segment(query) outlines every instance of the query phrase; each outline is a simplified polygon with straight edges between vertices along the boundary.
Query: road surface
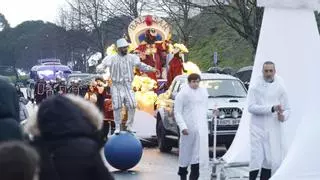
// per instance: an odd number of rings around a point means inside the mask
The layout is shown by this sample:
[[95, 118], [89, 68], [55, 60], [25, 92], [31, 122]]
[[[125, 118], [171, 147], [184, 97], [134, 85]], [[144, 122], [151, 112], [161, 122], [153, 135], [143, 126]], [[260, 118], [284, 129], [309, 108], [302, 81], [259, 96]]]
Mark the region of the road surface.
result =
[[[171, 153], [161, 153], [158, 149], [155, 143], [153, 143], [148, 146], [144, 147], [143, 154], [142, 158], [138, 165], [129, 171], [122, 172], [115, 169], [109, 165], [105, 159], [102, 151], [101, 150], [102, 157], [106, 165], [113, 174], [116, 180], [179, 180], [179, 176], [177, 175], [178, 167], [178, 149], [174, 147]], [[200, 176], [199, 180], [211, 180], [211, 168], [205, 172], [201, 172], [201, 176]], [[31, 115], [34, 111], [35, 106], [30, 103], [26, 106], [29, 111]], [[221, 156], [225, 151], [224, 147], [218, 147], [218, 152], [217, 154]], [[156, 127], [144, 127], [142, 128], [149, 129], [153, 129]], [[140, 132], [144, 132], [140, 129], [135, 129]], [[149, 126], [153, 126], [152, 122]]]

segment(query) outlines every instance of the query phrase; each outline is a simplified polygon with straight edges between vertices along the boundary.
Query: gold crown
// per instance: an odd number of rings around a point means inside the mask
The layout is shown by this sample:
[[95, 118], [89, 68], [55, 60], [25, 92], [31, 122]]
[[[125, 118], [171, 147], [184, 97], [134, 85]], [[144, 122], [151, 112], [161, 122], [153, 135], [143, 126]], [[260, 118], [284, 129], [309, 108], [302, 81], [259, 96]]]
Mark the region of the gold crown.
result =
[[129, 24], [128, 28], [128, 32], [131, 42], [134, 47], [137, 47], [139, 44], [139, 36], [143, 34], [149, 29], [154, 29], [158, 35], [159, 34], [161, 36], [163, 41], [169, 39], [171, 35], [170, 34], [172, 30], [172, 29], [171, 25], [161, 18], [154, 16], [146, 15], [148, 16], [142, 16], [135, 19]]

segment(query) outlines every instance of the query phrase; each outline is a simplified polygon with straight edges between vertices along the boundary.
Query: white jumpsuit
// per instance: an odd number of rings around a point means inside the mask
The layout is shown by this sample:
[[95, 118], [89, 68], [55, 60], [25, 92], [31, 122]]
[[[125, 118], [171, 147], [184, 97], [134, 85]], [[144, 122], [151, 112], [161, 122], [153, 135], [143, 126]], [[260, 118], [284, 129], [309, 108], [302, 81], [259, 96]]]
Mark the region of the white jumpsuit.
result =
[[[179, 167], [187, 167], [192, 164], [196, 164], [200, 163], [200, 167], [207, 168], [209, 163], [208, 136], [208, 123], [207, 119], [208, 101], [208, 94], [207, 89], [203, 88], [193, 89], [188, 85], [185, 85], [177, 95], [175, 101], [174, 108], [175, 118], [177, 123], [180, 130], [179, 158]], [[188, 129], [188, 135], [184, 135], [180, 132], [184, 129]]]
[[133, 54], [128, 54], [124, 56], [116, 55], [107, 56], [103, 59], [101, 64], [97, 66], [97, 72], [101, 72], [105, 70], [108, 66], [110, 69], [110, 75], [112, 82], [111, 91], [112, 101], [114, 112], [114, 119], [116, 124], [120, 124], [121, 120], [121, 113], [122, 105], [125, 104], [128, 109], [128, 118], [127, 125], [132, 126], [134, 118], [135, 113], [136, 103], [133, 90], [132, 90], [131, 86], [134, 76], [134, 67], [138, 67], [144, 71], [153, 71], [154, 68], [145, 64], [141, 62], [139, 57]]
[[260, 170], [261, 168], [270, 169], [274, 172], [280, 165], [284, 157], [284, 146], [283, 141], [282, 126], [281, 122], [277, 119], [277, 113], [272, 113], [272, 106], [276, 105], [281, 104], [284, 111], [285, 120], [287, 120], [289, 115], [290, 110], [288, 102], [287, 94], [285, 90], [284, 86], [280, 79], [276, 75], [274, 82], [270, 83], [266, 82], [261, 75], [258, 79], [256, 84], [251, 85], [248, 96], [248, 111], [252, 114], [250, 128], [251, 151], [250, 168], [251, 171], [256, 170]]

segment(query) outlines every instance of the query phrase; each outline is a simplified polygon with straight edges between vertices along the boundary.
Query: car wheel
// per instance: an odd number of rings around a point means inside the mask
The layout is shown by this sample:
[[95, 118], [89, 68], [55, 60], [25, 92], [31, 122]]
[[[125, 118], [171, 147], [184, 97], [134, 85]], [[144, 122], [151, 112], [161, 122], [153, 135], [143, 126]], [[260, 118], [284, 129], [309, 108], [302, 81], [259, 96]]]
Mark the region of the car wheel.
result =
[[158, 118], [157, 125], [157, 131], [156, 129], [157, 134], [158, 146], [160, 150], [160, 152], [170, 152], [172, 150], [172, 146], [170, 145], [168, 140], [166, 139], [165, 135], [166, 135], [164, 126], [163, 125], [161, 118]]

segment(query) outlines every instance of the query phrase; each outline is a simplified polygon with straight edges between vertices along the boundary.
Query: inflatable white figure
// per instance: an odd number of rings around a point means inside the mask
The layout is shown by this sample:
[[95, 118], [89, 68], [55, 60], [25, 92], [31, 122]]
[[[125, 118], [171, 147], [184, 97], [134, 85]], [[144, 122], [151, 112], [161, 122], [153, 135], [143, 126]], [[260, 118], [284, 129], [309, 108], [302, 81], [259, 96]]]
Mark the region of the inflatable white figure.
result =
[[[281, 166], [274, 176], [273, 180], [288, 179], [320, 179], [320, 156], [317, 154], [320, 150], [320, 146], [316, 145], [316, 138], [320, 136], [319, 131], [320, 115], [317, 109], [320, 99], [319, 88], [317, 74], [320, 64], [320, 51], [319, 53], [320, 41], [319, 34], [313, 10], [320, 6], [318, 0], [259, 0], [258, 5], [265, 6], [265, 10], [261, 29], [259, 42], [252, 75], [251, 84], [255, 84], [257, 76], [261, 75], [262, 65], [265, 61], [272, 61], [276, 63], [277, 74], [283, 78], [288, 93], [291, 109], [291, 114], [289, 120], [283, 124], [283, 128], [284, 136], [282, 137], [286, 145], [286, 150], [290, 146], [290, 150]], [[249, 162], [250, 152], [249, 125], [251, 115], [245, 110], [236, 136], [234, 142], [229, 150], [223, 158], [228, 163]], [[299, 125], [300, 121], [303, 124]]]
[[320, 1], [318, 0], [258, 0], [258, 6], [262, 7], [271, 8], [275, 8], [280, 9], [278, 8], [285, 9], [289, 9], [287, 8], [294, 9], [308, 9], [312, 10], [319, 9], [320, 5], [319, 3]]

